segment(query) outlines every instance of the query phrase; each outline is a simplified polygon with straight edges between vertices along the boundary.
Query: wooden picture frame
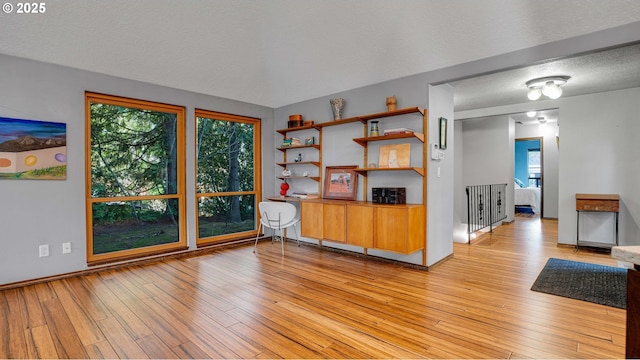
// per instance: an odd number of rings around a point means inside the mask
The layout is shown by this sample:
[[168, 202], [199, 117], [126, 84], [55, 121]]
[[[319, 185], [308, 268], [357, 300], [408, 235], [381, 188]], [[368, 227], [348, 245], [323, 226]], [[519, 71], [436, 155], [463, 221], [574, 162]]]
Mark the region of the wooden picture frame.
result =
[[352, 166], [328, 166], [325, 168], [325, 172], [323, 192], [323, 198], [328, 199], [349, 200], [353, 201], [356, 197], [358, 176], [355, 170], [358, 167], [354, 165]]
[[447, 147], [447, 119], [440, 116], [439, 121], [439, 148], [444, 151]]
[[409, 143], [404, 143], [402, 144], [393, 144], [381, 145], [380, 149], [378, 167], [381, 168], [406, 168], [410, 166], [410, 157], [411, 147]]

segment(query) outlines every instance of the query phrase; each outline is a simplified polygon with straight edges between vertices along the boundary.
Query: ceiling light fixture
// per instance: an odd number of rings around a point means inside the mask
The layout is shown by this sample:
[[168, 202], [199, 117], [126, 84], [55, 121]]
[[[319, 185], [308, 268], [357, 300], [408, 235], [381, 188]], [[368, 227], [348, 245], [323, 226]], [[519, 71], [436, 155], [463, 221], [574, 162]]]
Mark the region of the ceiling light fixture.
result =
[[543, 95], [544, 95], [551, 99], [555, 99], [559, 98], [562, 94], [562, 89], [560, 86], [566, 83], [570, 78], [570, 76], [548, 76], [550, 77], [545, 77], [533, 79], [526, 82], [526, 86], [529, 88], [527, 95], [530, 100], [535, 100], [539, 99]]
[[544, 124], [548, 121], [543, 117], [538, 117], [537, 120], [538, 120], [540, 124]]
[[526, 113], [527, 117], [532, 118], [538, 113], [535, 111], [530, 111]]

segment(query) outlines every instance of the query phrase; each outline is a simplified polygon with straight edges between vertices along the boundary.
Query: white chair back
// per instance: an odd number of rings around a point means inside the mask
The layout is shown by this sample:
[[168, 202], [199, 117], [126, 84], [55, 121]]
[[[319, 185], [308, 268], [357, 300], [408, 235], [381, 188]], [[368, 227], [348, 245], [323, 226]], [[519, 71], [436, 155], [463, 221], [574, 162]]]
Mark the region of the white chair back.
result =
[[259, 202], [259, 211], [261, 215], [263, 224], [268, 227], [273, 228], [280, 229], [281, 227], [285, 227], [295, 219], [297, 212], [297, 208], [292, 204], [285, 202]]

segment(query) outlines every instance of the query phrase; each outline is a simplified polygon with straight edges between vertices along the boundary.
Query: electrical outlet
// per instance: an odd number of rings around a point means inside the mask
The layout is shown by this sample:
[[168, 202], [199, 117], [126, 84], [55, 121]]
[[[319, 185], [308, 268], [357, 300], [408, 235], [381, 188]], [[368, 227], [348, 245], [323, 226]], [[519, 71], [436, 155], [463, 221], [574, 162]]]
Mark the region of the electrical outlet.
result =
[[39, 248], [39, 257], [45, 257], [49, 256], [49, 245], [40, 245]]
[[71, 253], [71, 243], [69, 242], [67, 242], [62, 244], [62, 253], [65, 254]]

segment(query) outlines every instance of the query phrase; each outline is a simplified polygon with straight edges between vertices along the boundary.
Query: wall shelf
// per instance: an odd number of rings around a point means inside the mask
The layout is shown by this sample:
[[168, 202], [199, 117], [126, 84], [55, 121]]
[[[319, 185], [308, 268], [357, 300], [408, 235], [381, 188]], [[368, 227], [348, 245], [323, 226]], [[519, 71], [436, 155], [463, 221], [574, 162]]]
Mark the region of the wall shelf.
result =
[[423, 116], [425, 113], [425, 109], [418, 107], [410, 107], [396, 110], [366, 115], [362, 115], [344, 119], [320, 123], [313, 125], [316, 129], [320, 129], [324, 127], [341, 125], [356, 122], [360, 122], [364, 124], [371, 120], [388, 117], [408, 114], [415, 113], [421, 113]]
[[289, 179], [310, 179], [315, 181], [319, 181], [320, 178], [319, 177], [307, 176], [277, 176], [275, 177], [282, 180]]
[[288, 128], [280, 129], [276, 130], [276, 131], [284, 136], [289, 132], [306, 130], [311, 129], [315, 129], [316, 127], [316, 125], [304, 125], [306, 126], [301, 126]]
[[410, 132], [412, 133], [389, 134], [390, 135], [373, 136], [367, 137], [355, 138], [352, 140], [364, 147], [367, 147], [368, 142], [379, 141], [400, 139], [415, 138], [424, 143], [424, 134], [420, 133]]
[[425, 170], [424, 168], [412, 167], [404, 167], [400, 168], [358, 168], [354, 170], [357, 173], [361, 175], [366, 176], [368, 175], [368, 172], [379, 171], [413, 171], [417, 173], [421, 176], [425, 176]]
[[301, 162], [281, 162], [276, 164], [278, 165], [285, 168], [290, 165], [303, 165], [307, 164], [317, 166], [315, 167], [319, 167], [321, 166], [320, 162], [316, 161], [305, 161]]
[[271, 201], [290, 202], [292, 201], [299, 202], [300, 200], [301, 199], [296, 197], [292, 197], [286, 196], [287, 197], [278, 196], [274, 196], [266, 198]]
[[311, 144], [309, 145], [302, 145], [294, 146], [282, 147], [278, 147], [277, 149], [284, 152], [287, 150], [292, 149], [311, 148], [316, 148], [314, 149], [320, 150], [320, 145], [316, 144]]

